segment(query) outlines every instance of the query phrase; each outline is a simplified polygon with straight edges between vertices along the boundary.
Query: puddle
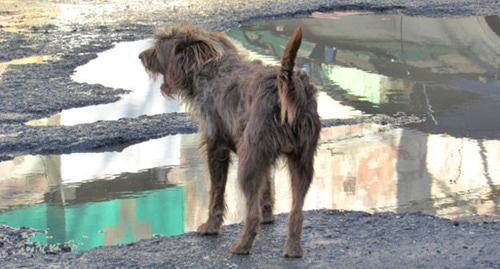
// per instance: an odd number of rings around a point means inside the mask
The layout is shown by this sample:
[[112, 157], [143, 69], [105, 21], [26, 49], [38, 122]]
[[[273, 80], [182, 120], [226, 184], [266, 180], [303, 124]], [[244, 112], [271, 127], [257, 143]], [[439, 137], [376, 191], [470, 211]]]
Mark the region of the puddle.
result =
[[[116, 88], [122, 88], [130, 91], [130, 93], [123, 95], [119, 101], [113, 103], [70, 109], [64, 110], [60, 113], [50, 118], [58, 117], [58, 121], [55, 122], [47, 119], [41, 119], [50, 125], [74, 125], [105, 120], [117, 120], [121, 118], [134, 118], [143, 115], [151, 115], [183, 111], [176, 100], [164, 97], [159, 90], [161, 84], [161, 80], [151, 80], [141, 64], [137, 56], [141, 51], [151, 45], [151, 40], [140, 40], [142, 41], [126, 42], [118, 44], [112, 49], [99, 54], [97, 58], [84, 65], [77, 68], [72, 77], [73, 80], [80, 83], [99, 84], [109, 87]], [[40, 120], [36, 120], [25, 123], [29, 125], [40, 125]]]
[[[32, 126], [43, 125], [64, 125], [69, 126], [100, 121], [117, 120], [121, 118], [133, 118], [143, 115], [152, 115], [175, 112], [186, 112], [185, 108], [177, 100], [164, 97], [159, 89], [163, 79], [151, 79], [144, 69], [138, 57], [131, 57], [131, 55], [137, 55], [145, 49], [151, 47], [152, 39], [119, 43], [114, 48], [99, 54], [97, 58], [84, 65], [77, 68], [72, 76], [73, 80], [80, 83], [99, 84], [114, 88], [122, 88], [130, 91], [130, 93], [123, 95], [119, 101], [113, 103], [69, 109], [47, 118], [34, 120], [25, 123]], [[344, 106], [324, 93], [320, 93], [319, 106], [319, 113], [324, 118], [350, 118], [363, 114], [348, 106]], [[252, 59], [260, 59], [269, 64], [279, 64], [279, 60], [275, 57], [258, 54], [235, 41], [239, 46], [240, 52]]]
[[[499, 74], [500, 56], [499, 16], [443, 19], [396, 16], [342, 16], [323, 14], [311, 18], [266, 22], [231, 30], [227, 33], [248, 56], [272, 63], [277, 61], [290, 33], [298, 22], [303, 26], [304, 40], [297, 62], [299, 67], [309, 73], [314, 82], [321, 90], [319, 97], [321, 115], [325, 118], [349, 118], [365, 114], [378, 113], [391, 115], [400, 112], [426, 117], [427, 122], [406, 128], [387, 128], [374, 124], [356, 124], [323, 129], [315, 165], [316, 174], [305, 203], [305, 209], [323, 208], [368, 211], [417, 211], [449, 218], [459, 218], [477, 215], [500, 215], [500, 123], [498, 117], [500, 90]], [[71, 241], [77, 251], [104, 245], [131, 242], [159, 234], [168, 236], [195, 230], [207, 217], [209, 180], [206, 166], [197, 148], [198, 134], [165, 137], [106, 152], [84, 153], [50, 156], [23, 156], [0, 164], [0, 223], [49, 230], [48, 234], [34, 239], [44, 245]], [[148, 41], [120, 43], [113, 49], [103, 53], [93, 62], [79, 68], [74, 76], [75, 80], [129, 89], [131, 93], [120, 101], [87, 111], [83, 121], [89, 122], [161, 112], [144, 107], [151, 106], [172, 110], [183, 109], [174, 101], [148, 97], [158, 93], [158, 87], [146, 76], [135, 55]], [[226, 196], [228, 208], [226, 224], [243, 221], [244, 201], [236, 182], [236, 169], [234, 160], [230, 170]], [[277, 199], [275, 213], [288, 212], [291, 203], [289, 180], [286, 170], [279, 165], [275, 170], [274, 182]], [[76, 114], [59, 114], [36, 124], [70, 125], [79, 123]], [[120, 70], [131, 81], [114, 78], [114, 70]], [[109, 81], [102, 80], [105, 76], [98, 70], [111, 70]], [[92, 69], [92, 64], [100, 65], [103, 69]], [[132, 59], [119, 59], [126, 54]]]
[[179, 136], [170, 136], [141, 143], [111, 152], [60, 155], [42, 156], [23, 156], [0, 164], [0, 223], [7, 223], [12, 226], [27, 226], [50, 231], [47, 235], [39, 235], [35, 240], [43, 244], [70, 242], [76, 250], [84, 250], [103, 245], [132, 242], [144, 238], [150, 238], [153, 234], [172, 235], [184, 232], [184, 188], [168, 178], [173, 166], [178, 170], [181, 166], [181, 139], [185, 140], [183, 147], [196, 149], [196, 144], [188, 141], [195, 141], [196, 135], [183, 137]]
[[281, 20], [245, 26], [227, 33], [249, 49], [264, 55], [280, 58], [288, 37], [299, 23], [303, 26], [304, 40], [299, 53], [298, 65], [308, 72], [316, 84], [322, 86], [322, 90], [334, 99], [365, 113], [392, 115], [400, 111], [425, 117], [428, 121], [417, 126], [420, 131], [439, 134], [444, 133], [459, 137], [482, 138], [500, 138], [500, 105], [500, 45], [500, 16], [453, 18], [424, 18], [420, 17], [368, 15], [364, 16], [344, 16], [323, 14], [317, 18]]
[[[34, 240], [43, 244], [70, 242], [76, 252], [99, 246], [132, 242], [158, 234], [169, 236], [195, 230], [207, 216], [209, 181], [207, 167], [197, 148], [199, 139], [197, 134], [171, 136], [130, 146], [115, 152], [90, 153], [44, 156], [23, 156], [0, 164], [0, 222], [13, 226], [26, 226], [49, 231], [47, 235], [38, 235]], [[318, 209], [325, 208], [369, 211], [417, 211], [453, 218], [479, 214], [498, 215], [500, 191], [500, 148], [500, 141], [489, 141], [481, 144], [473, 140], [427, 134], [398, 128], [379, 133], [380, 125], [360, 125], [324, 128], [315, 166], [316, 175], [305, 202], [305, 209]], [[236, 165], [231, 165], [226, 195], [228, 208], [226, 224], [239, 222], [244, 219], [244, 201], [236, 180]], [[276, 199], [275, 213], [288, 212], [291, 202], [289, 179], [286, 169], [278, 165], [274, 179]]]

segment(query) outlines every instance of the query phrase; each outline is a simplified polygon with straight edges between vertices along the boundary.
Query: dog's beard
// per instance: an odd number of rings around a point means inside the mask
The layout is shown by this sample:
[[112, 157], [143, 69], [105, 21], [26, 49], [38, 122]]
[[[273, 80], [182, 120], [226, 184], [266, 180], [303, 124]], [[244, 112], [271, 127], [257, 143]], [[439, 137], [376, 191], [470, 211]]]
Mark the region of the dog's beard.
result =
[[170, 98], [175, 98], [176, 95], [178, 95], [179, 91], [175, 88], [169, 86], [166, 82], [162, 83], [161, 87], [160, 87], [162, 94], [163, 95]]
[[148, 75], [148, 76], [151, 80], [155, 80], [159, 79], [160, 76], [164, 76], [163, 75], [157, 72], [154, 72], [145, 67], [144, 68], [145, 70]]

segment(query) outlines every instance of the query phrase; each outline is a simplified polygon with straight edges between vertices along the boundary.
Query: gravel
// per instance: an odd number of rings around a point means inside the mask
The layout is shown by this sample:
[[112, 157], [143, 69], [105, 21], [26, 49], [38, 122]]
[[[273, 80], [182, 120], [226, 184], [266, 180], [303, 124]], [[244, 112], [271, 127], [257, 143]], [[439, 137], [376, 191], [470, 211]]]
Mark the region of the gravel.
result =
[[[20, 27], [25, 27], [23, 32], [8, 32], [5, 18], [18, 15], [23, 17], [22, 11], [47, 1], [31, 1], [24, 4], [11, 0], [5, 0], [0, 9], [0, 63], [36, 55], [50, 55], [53, 59], [43, 64], [10, 65], [1, 76], [0, 85], [0, 160], [10, 159], [18, 155], [88, 151], [119, 144], [133, 143], [170, 134], [196, 132], [196, 127], [185, 114], [158, 115], [66, 127], [62, 126], [27, 126], [22, 123], [29, 120], [47, 117], [64, 109], [113, 102], [125, 94], [125, 90], [72, 82], [70, 76], [75, 68], [86, 63], [117, 42], [143, 39], [152, 36], [154, 27], [187, 21], [216, 30], [226, 30], [244, 23], [290, 16], [303, 16], [315, 11], [357, 11], [418, 16], [451, 16], [500, 15], [500, 6], [497, 0], [468, 1], [464, 0], [438, 0], [416, 1], [393, 0], [335, 1], [316, 0], [276, 1], [166, 1], [157, 0], [124, 2], [119, 0], [61, 1], [47, 2], [65, 12], [67, 19], [59, 18], [37, 25], [21, 20]], [[281, 257], [280, 249], [285, 237], [285, 214], [279, 215], [275, 225], [263, 227], [251, 256], [232, 256], [227, 250], [240, 228], [241, 224], [225, 226], [221, 235], [216, 237], [201, 237], [192, 233], [170, 238], [158, 237], [127, 245], [100, 248], [80, 253], [63, 253], [68, 250], [63, 246], [47, 248], [29, 243], [28, 235], [38, 232], [27, 228], [17, 229], [0, 226], [0, 256], [2, 268], [34, 267], [38, 268], [63, 267], [95, 268], [126, 267], [167, 268], [364, 268], [414, 268], [418, 267], [457, 268], [500, 268], [500, 223], [496, 220], [453, 221], [420, 214], [404, 214], [384, 213], [371, 215], [366, 213], [322, 210], [306, 212], [303, 241], [306, 252], [304, 259], [288, 260]], [[397, 126], [416, 122], [419, 118], [403, 115], [392, 117], [377, 116], [350, 120], [324, 120], [323, 126], [358, 123], [368, 121]]]
[[[84, 252], [72, 253], [47, 254], [42, 251], [32, 253], [28, 260], [25, 253], [19, 253], [3, 256], [2, 268], [36, 267], [95, 268], [333, 268], [498, 268], [500, 264], [499, 248], [500, 244], [500, 222], [494, 220], [482, 221], [454, 221], [417, 213], [382, 213], [374, 214], [328, 210], [306, 211], [302, 241], [306, 256], [300, 259], [286, 259], [282, 257], [281, 248], [286, 236], [286, 214], [279, 214], [276, 224], [263, 226], [250, 255], [246, 256], [234, 256], [227, 250], [243, 225], [239, 224], [224, 226], [219, 236], [202, 236], [192, 233], [168, 238], [160, 237], [144, 240], [131, 244], [99, 248]], [[20, 245], [15, 241], [3, 243], [9, 245]], [[0, 227], [0, 239], [3, 232]]]

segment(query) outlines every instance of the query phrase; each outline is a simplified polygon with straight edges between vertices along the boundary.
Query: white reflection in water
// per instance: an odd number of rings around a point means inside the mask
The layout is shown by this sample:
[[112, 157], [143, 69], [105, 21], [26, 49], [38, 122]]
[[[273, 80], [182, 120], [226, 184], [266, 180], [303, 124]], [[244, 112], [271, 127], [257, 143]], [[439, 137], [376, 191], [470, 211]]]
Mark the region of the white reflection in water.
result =
[[[134, 173], [151, 168], [170, 166], [179, 166], [181, 158], [180, 154], [181, 140], [181, 135], [175, 135], [152, 140], [129, 146], [119, 151], [115, 151], [96, 153], [78, 153], [58, 155], [30, 155], [18, 157], [11, 161], [0, 162], [0, 190], [3, 188], [7, 189], [11, 184], [6, 182], [13, 182], [12, 186], [17, 185], [14, 181], [23, 181], [38, 177], [54, 180], [58, 184], [75, 183], [105, 178], [112, 178], [116, 175], [126, 173]], [[52, 175], [56, 175], [56, 179], [52, 179]], [[26, 188], [30, 188], [21, 184]]]
[[[132, 92], [123, 95], [119, 101], [107, 104], [98, 105], [64, 110], [60, 113], [60, 125], [74, 125], [99, 121], [117, 120], [121, 118], [133, 118], [143, 115], [151, 115], [174, 112], [185, 111], [176, 99], [164, 97], [160, 92], [161, 76], [153, 80], [145, 71], [138, 57], [139, 53], [152, 45], [152, 39], [129, 42], [118, 43], [114, 48], [99, 54], [97, 58], [82, 66], [76, 68], [72, 77], [74, 81], [81, 83], [100, 84], [108, 87], [125, 89]], [[350, 107], [341, 104], [326, 94], [319, 93], [318, 110], [321, 118], [350, 118], [361, 115], [361, 112]], [[268, 64], [280, 64], [275, 58], [253, 52], [242, 46], [238, 46], [240, 53], [251, 59], [259, 59]], [[39, 119], [26, 123], [32, 125], [39, 125]]]
[[[433, 135], [405, 129], [393, 129], [380, 132], [381, 125], [370, 124], [347, 125], [323, 129], [321, 141], [316, 157], [315, 166], [315, 177], [305, 200], [304, 209], [308, 210], [321, 208], [368, 211], [420, 211], [431, 214], [449, 217], [459, 217], [477, 214], [498, 215], [500, 172], [497, 168], [500, 164], [500, 142], [493, 140], [485, 142], [485, 152], [480, 148], [475, 140], [464, 138], [454, 138], [450, 136]], [[185, 190], [185, 227], [187, 231], [193, 230], [204, 221], [207, 215], [209, 180], [206, 165], [195, 149], [181, 146], [181, 157], [189, 161], [185, 164], [190, 169], [173, 169], [169, 175], [169, 180], [182, 184]], [[243, 220], [245, 214], [244, 199], [237, 182], [237, 161], [233, 160], [233, 164], [230, 168], [226, 190], [227, 210], [226, 223], [235, 223]], [[278, 165], [275, 172], [274, 182], [276, 199], [275, 206], [275, 213], [289, 212], [291, 203], [290, 181], [286, 167]], [[183, 137], [182, 143], [192, 144], [196, 137]]]
[[180, 146], [181, 139], [179, 134], [158, 139], [150, 140], [146, 142], [130, 146], [119, 152], [89, 153], [77, 153], [65, 155], [61, 155], [61, 175], [63, 183], [78, 182], [110, 176], [123, 173], [133, 173], [150, 168], [164, 166], [176, 166], [180, 164]]
[[[496, 139], [473, 139], [443, 134], [439, 135], [403, 128], [388, 128], [374, 124], [358, 124], [323, 129], [315, 163], [315, 178], [306, 198], [304, 208], [309, 209], [325, 208], [370, 211], [418, 211], [451, 218], [481, 214], [498, 215], [500, 198], [500, 142]], [[144, 170], [153, 170], [157, 167], [172, 166], [163, 170], [167, 182], [183, 185], [184, 197], [177, 202], [185, 209], [183, 223], [185, 231], [192, 231], [206, 219], [210, 185], [206, 163], [197, 148], [198, 134], [167, 137], [150, 141], [127, 147], [119, 152], [85, 153], [56, 156], [23, 156], [7, 162], [0, 162], [0, 208], [22, 206], [47, 201], [45, 197], [51, 187], [60, 187], [64, 195], [71, 193], [66, 190], [74, 187], [73, 196], [66, 195], [66, 201], [76, 200], [85, 205], [93, 196], [83, 197], [85, 181], [105, 178], [121, 187], [118, 174], [137, 173]], [[158, 93], [159, 84], [152, 84], [137, 59], [137, 55], [143, 47], [148, 47], [147, 40], [120, 44], [115, 48], [102, 54], [95, 60], [77, 70], [75, 80], [132, 90], [131, 99], [127, 101], [126, 97], [117, 103], [80, 109], [71, 116], [71, 110], [63, 112], [61, 116], [47, 120], [47, 124], [72, 124], [79, 120], [90, 121], [140, 115], [149, 113], [145, 105], [158, 101], [158, 109], [166, 108], [160, 102], [166, 100]], [[406, 92], [400, 98], [407, 99], [411, 92], [406, 90], [405, 81], [349, 67], [335, 66], [335, 76], [333, 66], [323, 65], [327, 81], [334, 82], [351, 93], [375, 104], [385, 103], [387, 89], [402, 89]], [[237, 183], [237, 161], [233, 155], [233, 164], [230, 169], [226, 195], [228, 208], [225, 224], [239, 222], [244, 219], [244, 198]], [[291, 200], [289, 178], [286, 168], [279, 164], [275, 172], [274, 183], [276, 196], [275, 213], [287, 212], [290, 208]], [[322, 117], [348, 118], [361, 115], [360, 111], [343, 105], [320, 92], [319, 97], [319, 110]], [[356, 54], [340, 50], [337, 59], [349, 59]], [[138, 223], [133, 214], [125, 216], [130, 223]], [[124, 187], [125, 191], [138, 191], [132, 187]], [[116, 75], [121, 72], [126, 79], [119, 79]], [[454, 73], [452, 68], [445, 68], [446, 72]], [[480, 47], [490, 42], [478, 42]], [[178, 109], [177, 103], [173, 102], [172, 108]], [[68, 187], [65, 183], [79, 183]], [[258, 54], [253, 52], [252, 57], [259, 58]], [[266, 56], [268, 61], [272, 63], [272, 57]], [[346, 29], [348, 34], [357, 33]], [[361, 58], [354, 58], [358, 64]], [[388, 20], [380, 20], [384, 25]], [[154, 114], [161, 110], [151, 110]], [[426, 64], [433, 61], [421, 61]], [[135, 76], [142, 77], [134, 81]], [[367, 60], [366, 65], [373, 63]], [[83, 118], [81, 112], [86, 111]], [[166, 206], [165, 210], [173, 210]]]
[[[445, 135], [433, 135], [406, 129], [388, 129], [374, 123], [324, 128], [315, 163], [315, 177], [306, 198], [304, 208], [308, 210], [325, 208], [370, 211], [421, 211], [431, 214], [450, 217], [470, 216], [476, 214], [498, 215], [500, 175], [500, 142], [495, 140], [478, 141], [466, 138], [456, 138]], [[119, 152], [87, 153], [52, 156], [26, 156], [0, 163], [0, 207], [15, 207], [44, 201], [44, 194], [51, 188], [79, 188], [76, 183], [105, 178], [112, 180], [115, 176], [138, 172], [159, 167], [171, 166], [167, 176], [169, 183], [182, 185], [184, 190], [184, 231], [191, 231], [204, 221], [207, 215], [210, 183], [205, 159], [198, 149], [199, 135], [192, 134], [173, 136], [149, 141], [128, 147]], [[237, 183], [237, 159], [233, 154], [233, 163], [230, 167], [226, 192], [228, 210], [225, 223], [242, 222], [245, 213], [243, 196]], [[291, 206], [290, 181], [286, 167], [278, 165], [275, 172], [274, 183], [276, 196], [275, 213], [287, 212]], [[76, 198], [88, 202], [83, 198], [66, 195], [67, 203]], [[64, 191], [65, 194], [81, 192]], [[129, 192], [135, 192], [132, 186]]]
[[100, 84], [108, 87], [125, 89], [131, 91], [130, 93], [123, 95], [119, 101], [113, 103], [72, 109], [65, 110], [61, 112], [61, 125], [73, 125], [93, 122], [101, 120], [116, 120], [120, 118], [132, 118], [144, 115], [152, 115], [180, 111], [179, 104], [176, 100], [162, 96], [160, 91], [161, 77], [153, 81], [145, 71], [138, 57], [141, 51], [153, 45], [151, 40], [142, 40], [138, 41], [118, 43], [114, 48], [99, 54], [97, 58], [82, 66], [78, 67], [72, 77], [76, 82], [94, 84]]

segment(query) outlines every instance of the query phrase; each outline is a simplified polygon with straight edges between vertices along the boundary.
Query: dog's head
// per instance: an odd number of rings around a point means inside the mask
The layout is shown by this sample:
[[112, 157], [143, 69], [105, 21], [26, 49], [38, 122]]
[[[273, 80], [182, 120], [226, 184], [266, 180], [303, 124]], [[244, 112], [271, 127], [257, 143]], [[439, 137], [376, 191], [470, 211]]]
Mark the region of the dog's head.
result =
[[151, 48], [144, 50], [139, 56], [146, 70], [152, 75], [162, 74], [164, 77], [164, 81], [161, 87], [162, 92], [168, 96], [176, 94], [183, 94], [183, 90], [190, 91], [193, 76], [200, 72], [206, 66], [210, 63], [221, 59], [228, 44], [222, 36], [216, 33], [209, 33], [194, 27], [178, 27], [159, 32], [155, 36], [155, 45]]

